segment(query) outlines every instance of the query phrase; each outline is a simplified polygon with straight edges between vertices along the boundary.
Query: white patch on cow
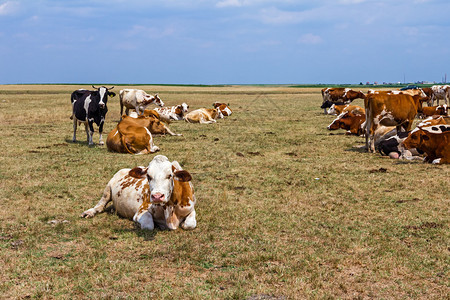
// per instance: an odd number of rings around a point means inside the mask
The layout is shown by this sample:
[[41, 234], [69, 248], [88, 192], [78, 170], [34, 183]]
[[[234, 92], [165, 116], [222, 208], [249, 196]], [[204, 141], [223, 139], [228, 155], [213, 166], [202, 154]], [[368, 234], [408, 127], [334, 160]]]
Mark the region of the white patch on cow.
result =
[[91, 97], [91, 95], [87, 96], [89, 97], [86, 97], [84, 104], [84, 109], [86, 113], [86, 120], [87, 118], [89, 106], [92, 100]]
[[[450, 131], [450, 125], [445, 125], [439, 124], [441, 125], [436, 125], [420, 128], [424, 131], [426, 131], [430, 133], [439, 134], [443, 133], [442, 128], [446, 128], [445, 132]], [[418, 129], [417, 127], [416, 129]]]
[[118, 131], [117, 128], [114, 134], [114, 138], [118, 133]]
[[184, 113], [188, 112], [189, 106], [187, 103], [183, 103], [181, 104], [183, 112], [186, 112]]
[[434, 160], [433, 159], [432, 164], [440, 164], [441, 158], [438, 158]]
[[345, 98], [347, 96], [347, 92], [351, 90], [350, 88], [346, 88], [344, 89], [344, 93], [343, 97]]

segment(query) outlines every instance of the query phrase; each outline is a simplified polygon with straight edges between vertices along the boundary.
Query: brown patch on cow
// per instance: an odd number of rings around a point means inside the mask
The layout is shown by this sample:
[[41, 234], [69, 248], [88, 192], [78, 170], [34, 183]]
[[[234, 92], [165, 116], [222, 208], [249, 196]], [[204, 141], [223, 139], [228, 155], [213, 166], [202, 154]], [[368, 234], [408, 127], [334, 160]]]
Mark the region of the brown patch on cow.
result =
[[178, 205], [181, 207], [187, 206], [189, 205], [189, 201], [194, 201], [194, 191], [190, 182], [186, 181], [184, 181], [174, 180], [174, 185], [170, 201], [173, 205]]
[[368, 172], [370, 173], [387, 173], [387, 169], [385, 168], [380, 168], [378, 169], [373, 169]]
[[130, 170], [128, 175], [134, 178], [141, 179], [147, 172], [147, 168], [144, 169], [139, 167], [136, 167], [131, 170]]
[[183, 112], [181, 107], [178, 105], [175, 110], [175, 114], [180, 115], [182, 115]]
[[188, 171], [184, 170], [178, 170], [180, 171], [175, 171], [174, 174], [176, 178], [177, 179], [182, 182], [188, 182], [192, 180], [192, 176], [191, 175]]

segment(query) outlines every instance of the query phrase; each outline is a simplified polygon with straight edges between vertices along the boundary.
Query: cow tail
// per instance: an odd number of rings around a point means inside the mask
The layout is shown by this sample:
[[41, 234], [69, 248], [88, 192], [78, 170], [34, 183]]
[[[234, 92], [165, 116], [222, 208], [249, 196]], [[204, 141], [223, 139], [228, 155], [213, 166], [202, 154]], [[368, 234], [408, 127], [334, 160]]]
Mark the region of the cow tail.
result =
[[124, 135], [121, 134], [119, 130], [119, 134], [121, 135], [121, 139], [122, 143], [129, 154], [134, 154], [134, 153], [130, 151], [125, 140]]

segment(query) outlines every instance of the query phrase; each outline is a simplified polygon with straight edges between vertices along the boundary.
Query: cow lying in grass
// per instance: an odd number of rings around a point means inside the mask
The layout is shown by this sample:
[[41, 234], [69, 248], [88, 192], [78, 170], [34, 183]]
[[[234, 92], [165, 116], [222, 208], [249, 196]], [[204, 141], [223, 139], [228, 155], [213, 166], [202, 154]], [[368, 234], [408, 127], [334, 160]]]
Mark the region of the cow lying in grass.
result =
[[214, 109], [201, 108], [196, 110], [192, 111], [185, 115], [185, 121], [189, 123], [198, 123], [205, 124], [216, 123], [216, 119], [221, 118], [223, 118], [223, 115], [220, 110], [214, 108]]
[[133, 169], [123, 169], [118, 171], [108, 183], [98, 204], [82, 213], [81, 218], [87, 218], [94, 217], [95, 215], [104, 211], [107, 204], [111, 201], [117, 213], [121, 216], [134, 221], [138, 223], [142, 229], [153, 230], [157, 226], [161, 229], [166, 229], [175, 230], [180, 226], [184, 229], [194, 229], [197, 225], [195, 207], [196, 200], [192, 183], [191, 184], [192, 177], [188, 171], [182, 169], [177, 161], [170, 162], [166, 156], [156, 155], [147, 167], [137, 167]]

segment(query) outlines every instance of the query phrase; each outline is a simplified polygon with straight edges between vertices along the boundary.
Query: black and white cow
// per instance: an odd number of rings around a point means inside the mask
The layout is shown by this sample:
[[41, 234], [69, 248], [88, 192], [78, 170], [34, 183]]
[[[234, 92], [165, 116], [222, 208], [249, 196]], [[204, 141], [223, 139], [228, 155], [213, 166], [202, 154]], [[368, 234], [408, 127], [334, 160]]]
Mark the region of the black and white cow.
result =
[[93, 126], [94, 121], [99, 127], [99, 144], [103, 146], [102, 134], [105, 117], [108, 110], [107, 105], [108, 96], [114, 97], [116, 93], [108, 91], [115, 87], [107, 88], [103, 86], [97, 88], [93, 85], [92, 87], [97, 90], [93, 91], [82, 89], [76, 90], [71, 95], [71, 99], [73, 110], [73, 114], [71, 118], [73, 118], [73, 127], [74, 131], [73, 136], [73, 142], [76, 142], [76, 132], [78, 123], [84, 123], [89, 145], [93, 145], [93, 139], [92, 139], [94, 131]]

